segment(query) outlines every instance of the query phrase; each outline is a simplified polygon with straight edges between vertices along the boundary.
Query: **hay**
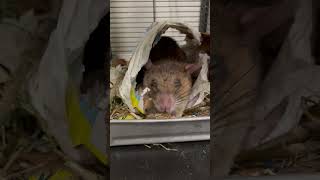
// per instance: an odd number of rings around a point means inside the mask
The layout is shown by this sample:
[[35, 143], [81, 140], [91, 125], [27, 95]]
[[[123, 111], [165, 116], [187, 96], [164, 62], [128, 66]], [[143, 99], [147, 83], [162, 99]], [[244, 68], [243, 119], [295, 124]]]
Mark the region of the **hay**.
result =
[[[140, 119], [134, 117], [138, 116], [138, 117], [142, 116], [142, 119], [172, 119], [171, 115], [167, 114], [158, 113], [146, 115], [138, 114], [140, 115], [132, 115], [132, 113], [126, 104], [121, 100], [119, 93], [119, 87], [124, 77], [124, 75], [127, 69], [129, 64], [127, 60], [115, 58], [111, 62], [112, 66], [111, 67], [110, 78], [111, 76], [110, 83], [110, 120], [133, 119]], [[210, 95], [206, 93], [204, 100], [199, 104], [191, 108], [186, 109], [182, 117], [199, 117], [210, 116]]]
[[[118, 70], [111, 71], [112, 74], [111, 75], [112, 78], [110, 84], [110, 92], [112, 92], [110, 95], [110, 120], [118, 120], [125, 119], [132, 114], [132, 113], [125, 103], [122, 100], [119, 96], [118, 90], [120, 83], [122, 80], [124, 74], [123, 74], [127, 68], [128, 64], [126, 63], [121, 59], [120, 60], [116, 59], [112, 61], [113, 67], [114, 68], [118, 68]], [[209, 116], [210, 114], [210, 96], [211, 95], [207, 94], [204, 99], [204, 101], [192, 108], [185, 110], [184, 115], [181, 117], [196, 117]], [[169, 119], [173, 118], [171, 116], [167, 114], [155, 113], [156, 114], [151, 114], [146, 116], [141, 114], [137, 115], [138, 116], [142, 116], [143, 119]], [[138, 118], [132, 117], [128, 119], [136, 119]]]
[[291, 131], [284, 137], [275, 139], [270, 145], [266, 145], [258, 150], [253, 150], [249, 152], [240, 154], [237, 159], [235, 166], [233, 168], [231, 175], [242, 176], [260, 176], [279, 175], [291, 173], [320, 173], [320, 130], [319, 132], [320, 124], [320, 98], [316, 96], [312, 97], [303, 97], [301, 102], [304, 109], [304, 115], [301, 120], [299, 126]]
[[[75, 180], [81, 178], [76, 178], [82, 175], [77, 172], [71, 171], [73, 170], [64, 163], [70, 160], [59, 150], [56, 142], [50, 137], [40, 130], [41, 128], [35, 123], [36, 121], [35, 117], [22, 109], [17, 109], [12, 113], [10, 115], [10, 122], [3, 124], [1, 128], [0, 159], [0, 179], [27, 179], [31, 176], [38, 176], [45, 175], [50, 177], [61, 170], [69, 171], [73, 175]], [[104, 174], [97, 168], [101, 167], [95, 167], [87, 168], [91, 173]]]
[[116, 97], [116, 99], [115, 97], [111, 103], [110, 112], [110, 120], [118, 119], [122, 119], [121, 118], [126, 116], [130, 114], [130, 111], [128, 107], [124, 104], [120, 98]]
[[[110, 120], [120, 120], [126, 117], [131, 114], [131, 113], [129, 109], [122, 101], [119, 97], [115, 97], [111, 103], [110, 114]], [[210, 97], [211, 96], [207, 95], [202, 103], [190, 109], [186, 110], [183, 116], [181, 117], [197, 117], [210, 116]], [[167, 114], [155, 113], [144, 117], [144, 118], [149, 119], [171, 119], [171, 116]]]

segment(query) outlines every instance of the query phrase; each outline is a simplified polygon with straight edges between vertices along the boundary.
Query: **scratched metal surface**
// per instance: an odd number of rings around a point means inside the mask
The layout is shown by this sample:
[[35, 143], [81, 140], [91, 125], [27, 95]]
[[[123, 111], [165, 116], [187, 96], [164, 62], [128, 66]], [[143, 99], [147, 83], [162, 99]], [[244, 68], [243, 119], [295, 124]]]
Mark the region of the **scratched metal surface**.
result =
[[319, 180], [320, 178], [320, 174], [289, 174], [287, 175], [268, 176], [252, 177], [233, 177], [225, 178], [225, 180]]
[[173, 150], [167, 150], [159, 146], [152, 146], [150, 148], [143, 145], [121, 146], [111, 147], [110, 179], [121, 180], [208, 180], [210, 175], [209, 169], [210, 165], [209, 156], [210, 158], [210, 151], [209, 147], [210, 141], [202, 141], [198, 142], [192, 142], [178, 143], [162, 144], [165, 146]]
[[165, 143], [174, 142], [180, 142], [197, 141], [210, 140], [210, 117], [209, 116], [205, 117], [185, 118], [160, 120], [162, 119], [153, 120], [149, 119], [141, 120], [110, 120], [110, 146], [134, 145], [143, 144]]

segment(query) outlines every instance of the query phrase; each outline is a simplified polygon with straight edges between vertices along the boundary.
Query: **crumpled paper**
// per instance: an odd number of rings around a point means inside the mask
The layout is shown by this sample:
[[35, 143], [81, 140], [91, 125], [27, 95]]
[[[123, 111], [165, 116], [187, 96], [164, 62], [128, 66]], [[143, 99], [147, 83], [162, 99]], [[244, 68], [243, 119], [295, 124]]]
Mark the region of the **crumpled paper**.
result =
[[[98, 24], [103, 15], [105, 15], [109, 9], [107, 1], [101, 0], [85, 0], [83, 1], [69, 0], [63, 2], [60, 12], [56, 29], [51, 34], [46, 51], [45, 51], [37, 70], [33, 75], [29, 83], [28, 90], [31, 103], [33, 107], [46, 125], [47, 133], [53, 136], [65, 154], [75, 160], [81, 161], [87, 159], [79, 149], [75, 147], [70, 135], [70, 131], [77, 132], [81, 132], [81, 129], [74, 129], [70, 128], [67, 113], [68, 105], [66, 102], [67, 90], [71, 82], [75, 87], [75, 89], [80, 88], [80, 83], [82, 70], [81, 65], [81, 56], [85, 44], [88, 39], [90, 34]], [[90, 137], [84, 137], [97, 149], [106, 156], [106, 143], [107, 141], [105, 123], [105, 109], [99, 109], [99, 111], [90, 127], [91, 131]], [[77, 115], [83, 117], [84, 112]], [[81, 126], [71, 125], [74, 127], [79, 127]], [[76, 97], [77, 100], [81, 98]]]
[[[134, 112], [136, 111], [133, 106], [133, 103], [130, 97], [130, 92], [133, 87], [135, 90], [135, 84], [136, 76], [143, 66], [147, 63], [150, 51], [155, 40], [159, 38], [162, 33], [163, 35], [168, 28], [172, 28], [176, 29], [182, 33], [191, 35], [194, 39], [193, 40], [200, 44], [200, 33], [196, 31], [189, 26], [185, 24], [177, 22], [166, 21], [162, 21], [153, 23], [142, 40], [138, 45], [131, 59], [129, 64], [128, 69], [121, 84], [119, 88], [119, 93], [124, 103], [128, 106], [130, 110]], [[199, 59], [202, 63], [202, 69], [192, 89], [192, 92], [189, 103], [188, 108], [195, 106], [202, 102], [204, 98], [206, 93], [210, 93], [210, 87], [207, 76], [208, 66], [208, 56], [199, 53]]]
[[8, 120], [9, 115], [13, 110], [19, 106], [23, 106], [21, 95], [20, 93], [25, 92], [22, 87], [28, 79], [28, 75], [33, 67], [34, 64], [38, 63], [42, 52], [44, 48], [44, 42], [39, 40], [38, 34], [36, 32], [36, 27], [43, 27], [38, 23], [39, 19], [34, 14], [32, 10], [21, 15], [18, 19], [8, 18], [8, 17], [1, 19], [0, 28], [0, 38], [3, 42], [0, 46], [0, 84], [1, 88], [0, 93], [1, 98], [0, 101], [0, 123]]
[[191, 108], [201, 103], [204, 99], [207, 94], [210, 94], [210, 83], [208, 80], [208, 59], [210, 58], [207, 54], [203, 53], [200, 53], [199, 56], [199, 61], [202, 63], [202, 67], [198, 77], [193, 86], [192, 91], [190, 96], [188, 106], [187, 104], [187, 109]]
[[125, 70], [122, 66], [118, 65], [118, 66], [110, 68], [110, 102], [116, 96], [120, 97], [119, 92], [119, 87], [122, 80], [125, 74]]
[[0, 25], [0, 38], [3, 43], [0, 44], [0, 83], [6, 82], [10, 80], [12, 74], [16, 72], [19, 67], [23, 62], [23, 52], [31, 46], [26, 43], [31, 42], [31, 38], [28, 33], [35, 33], [35, 24], [37, 24], [37, 20], [32, 11], [28, 11], [28, 12], [19, 18], [18, 20], [14, 19], [3, 19]]
[[247, 148], [254, 147], [285, 134], [286, 133], [298, 124], [303, 113], [303, 109], [301, 106], [301, 97], [306, 96], [320, 95], [320, 66], [315, 65], [311, 52], [312, 13], [312, 0], [300, 0], [299, 3], [294, 24], [292, 26], [288, 36], [282, 47], [278, 56], [262, 86], [260, 94], [258, 98], [255, 115], [255, 129], [249, 135], [247, 141]]

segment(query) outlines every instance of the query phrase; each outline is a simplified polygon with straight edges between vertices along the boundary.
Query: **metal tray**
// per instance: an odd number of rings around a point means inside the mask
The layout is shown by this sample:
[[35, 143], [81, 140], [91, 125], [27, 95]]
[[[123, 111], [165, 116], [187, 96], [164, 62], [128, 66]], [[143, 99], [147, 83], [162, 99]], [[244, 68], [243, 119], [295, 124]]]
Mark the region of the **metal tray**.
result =
[[132, 145], [143, 144], [167, 143], [174, 142], [200, 141], [205, 140], [210, 140], [210, 116], [204, 117], [183, 118], [171, 119], [155, 119], [133, 120], [110, 120], [110, 146]]
[[292, 174], [284, 175], [266, 176], [248, 177], [233, 177], [225, 178], [225, 180], [319, 180], [320, 178], [320, 174], [318, 173], [314, 174]]

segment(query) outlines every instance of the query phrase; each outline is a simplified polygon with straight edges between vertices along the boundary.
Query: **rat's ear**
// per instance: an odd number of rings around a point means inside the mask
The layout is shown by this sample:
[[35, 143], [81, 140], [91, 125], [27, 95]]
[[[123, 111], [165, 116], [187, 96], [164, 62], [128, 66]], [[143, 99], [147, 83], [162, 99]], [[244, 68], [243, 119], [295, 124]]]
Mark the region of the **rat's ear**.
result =
[[202, 66], [202, 65], [198, 63], [193, 63], [195, 64], [186, 64], [185, 66], [185, 70], [190, 74], [192, 74], [200, 70], [201, 70]]
[[201, 32], [201, 36], [200, 40], [201, 38], [201, 43], [208, 42], [210, 42], [210, 34], [209, 33], [205, 33]]
[[153, 65], [150, 59], [149, 59], [147, 63], [146, 62], [145, 67], [147, 70], [151, 68]]

